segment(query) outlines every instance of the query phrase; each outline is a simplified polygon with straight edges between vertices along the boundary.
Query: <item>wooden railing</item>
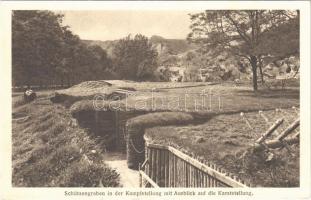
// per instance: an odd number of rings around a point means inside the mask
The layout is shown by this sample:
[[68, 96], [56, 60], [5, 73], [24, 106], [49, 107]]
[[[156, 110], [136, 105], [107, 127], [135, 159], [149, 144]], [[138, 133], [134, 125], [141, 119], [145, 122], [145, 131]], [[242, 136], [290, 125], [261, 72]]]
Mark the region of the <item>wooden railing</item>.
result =
[[226, 174], [206, 165], [174, 148], [174, 147], [156, 144], [146, 143], [145, 162], [141, 165], [139, 170], [140, 174], [140, 183], [141, 187], [248, 187], [241, 181], [236, 179], [226, 175]]

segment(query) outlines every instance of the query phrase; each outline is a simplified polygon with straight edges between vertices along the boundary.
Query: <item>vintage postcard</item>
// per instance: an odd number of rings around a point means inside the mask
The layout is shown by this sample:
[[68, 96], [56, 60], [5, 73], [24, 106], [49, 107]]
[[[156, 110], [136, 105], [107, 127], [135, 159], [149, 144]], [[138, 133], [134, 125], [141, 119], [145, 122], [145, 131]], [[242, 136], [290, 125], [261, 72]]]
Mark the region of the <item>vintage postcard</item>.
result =
[[264, 198], [285, 199], [301, 199], [310, 197], [310, 1], [251, 2], [151, 1], [138, 2], [116, 1], [45, 2], [5, 1], [0, 3], [1, 37], [1, 82], [3, 95], [1, 102], [4, 111], [1, 118], [1, 144], [0, 197], [5, 200], [28, 199], [203, 199], [209, 198], [258, 199]]

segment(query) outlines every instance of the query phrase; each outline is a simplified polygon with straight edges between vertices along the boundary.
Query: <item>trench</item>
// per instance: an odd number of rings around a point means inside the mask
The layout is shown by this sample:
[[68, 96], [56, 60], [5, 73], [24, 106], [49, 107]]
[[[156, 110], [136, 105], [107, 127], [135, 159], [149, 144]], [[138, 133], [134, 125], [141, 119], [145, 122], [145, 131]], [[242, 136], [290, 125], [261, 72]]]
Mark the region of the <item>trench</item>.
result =
[[120, 183], [122, 187], [139, 187], [139, 175], [138, 171], [128, 168], [126, 150], [126, 133], [125, 129], [126, 121], [130, 118], [135, 117], [139, 115], [145, 114], [145, 112], [133, 111], [134, 112], [124, 111], [96, 111], [82, 111], [78, 113], [73, 116], [78, 122], [79, 126], [87, 130], [92, 135], [100, 139], [100, 145], [102, 149], [105, 153], [103, 155], [105, 163], [111, 168], [115, 170], [120, 176]]
[[104, 154], [105, 162], [106, 164], [113, 169], [117, 171], [120, 175], [120, 182], [122, 186], [122, 187], [126, 187], [135, 188], [139, 187], [139, 174], [137, 170], [133, 170], [128, 168], [127, 164], [126, 153], [124, 152], [107, 152]]

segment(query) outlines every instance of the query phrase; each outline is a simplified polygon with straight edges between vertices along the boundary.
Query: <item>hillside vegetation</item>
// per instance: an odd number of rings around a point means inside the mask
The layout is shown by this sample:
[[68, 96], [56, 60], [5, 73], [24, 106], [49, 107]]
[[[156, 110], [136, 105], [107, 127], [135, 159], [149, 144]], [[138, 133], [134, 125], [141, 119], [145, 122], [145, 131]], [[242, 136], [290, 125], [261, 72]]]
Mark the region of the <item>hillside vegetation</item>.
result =
[[33, 102], [29, 103], [23, 102], [21, 94], [13, 97], [12, 131], [12, 184], [16, 187], [115, 187], [119, 186], [119, 174], [105, 165], [103, 155], [103, 150], [100, 145], [101, 141], [89, 134], [87, 130], [79, 128], [76, 122], [72, 120], [70, 113], [63, 106], [52, 104], [49, 99], [50, 92], [39, 93], [39, 98]]

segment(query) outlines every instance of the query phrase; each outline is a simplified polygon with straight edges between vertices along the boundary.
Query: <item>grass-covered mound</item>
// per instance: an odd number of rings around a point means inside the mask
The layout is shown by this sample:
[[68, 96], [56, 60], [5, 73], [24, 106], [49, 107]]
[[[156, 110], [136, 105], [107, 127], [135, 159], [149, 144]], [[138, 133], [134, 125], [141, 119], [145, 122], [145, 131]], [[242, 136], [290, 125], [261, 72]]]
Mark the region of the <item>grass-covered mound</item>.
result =
[[[195, 87], [190, 89], [180, 88], [169, 89], [161, 91], [150, 92], [146, 91], [135, 91], [134, 93], [127, 95], [125, 99], [116, 100], [106, 99], [102, 97], [82, 100], [75, 102], [71, 107], [72, 114], [84, 111], [107, 110], [132, 111], [143, 111], [148, 112], [167, 111], [197, 113], [198, 115], [207, 116], [211, 114], [219, 114], [256, 111], [261, 110], [268, 110], [278, 108], [288, 108], [294, 106], [299, 106], [299, 89], [277, 90], [265, 90], [255, 93], [248, 87], [242, 87], [236, 88], [225, 85], [212, 85], [202, 87], [204, 86]], [[204, 92], [204, 101], [202, 97], [202, 91]]]
[[66, 89], [58, 90], [58, 93], [70, 96], [78, 96], [83, 97], [92, 96], [100, 93], [101, 94], [106, 93], [108, 94], [118, 89], [130, 91], [148, 91], [160, 89], [179, 88], [192, 87], [208, 85], [208, 83], [199, 83], [186, 82], [182, 83], [154, 82], [137, 82], [125, 80], [102, 80], [98, 81], [88, 81], [78, 84]]
[[[299, 144], [293, 145], [290, 148], [291, 153], [288, 153], [286, 149], [277, 149], [270, 152], [262, 151], [252, 151], [254, 142], [270, 127], [263, 118], [259, 117], [258, 112], [245, 113], [245, 115], [254, 129], [251, 129], [241, 117], [240, 114], [226, 115], [218, 115], [213, 117], [205, 123], [196, 125], [172, 126], [163, 126], [146, 129], [146, 137], [150, 142], [170, 145], [175, 147], [187, 154], [201, 161], [216, 165], [237, 176], [242, 180], [255, 186], [274, 187], [299, 187]], [[263, 112], [268, 119], [272, 123], [283, 116], [285, 117], [285, 121], [278, 131], [280, 132], [290, 123], [294, 121], [297, 116], [293, 109], [286, 109], [284, 115], [280, 113], [273, 110]], [[270, 139], [274, 138], [277, 134], [273, 134]]]
[[[52, 186], [63, 187], [95, 187], [100, 186], [111, 187], [115, 187], [119, 185], [119, 175], [113, 170], [108, 167], [103, 161], [102, 150], [95, 138], [89, 135], [86, 130], [79, 128], [74, 120], [72, 120], [71, 115], [63, 106], [51, 103], [47, 95], [42, 96], [39, 91], [39, 96], [37, 100], [27, 104], [13, 103], [13, 112], [12, 131], [12, 182], [13, 186], [22, 187], [48, 187]], [[14, 103], [16, 98], [20, 98], [20, 96], [13, 96]]]

